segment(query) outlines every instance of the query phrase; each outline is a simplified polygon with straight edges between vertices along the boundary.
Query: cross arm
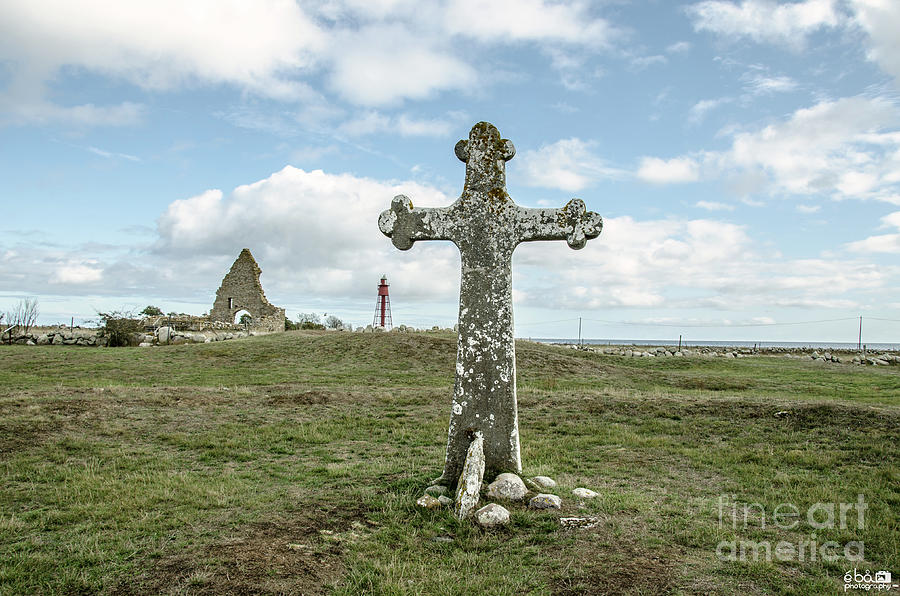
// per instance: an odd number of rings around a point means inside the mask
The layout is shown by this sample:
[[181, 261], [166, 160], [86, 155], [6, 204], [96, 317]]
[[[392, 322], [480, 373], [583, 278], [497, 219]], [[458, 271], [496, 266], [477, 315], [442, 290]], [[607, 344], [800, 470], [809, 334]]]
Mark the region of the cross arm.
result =
[[519, 242], [542, 240], [556, 240], [565, 239], [570, 247], [574, 249], [580, 249], [584, 247], [587, 240], [598, 237], [602, 230], [603, 223], [601, 216], [594, 212], [587, 211], [584, 202], [579, 199], [571, 199], [562, 209], [521, 208], [518, 218], [519, 236]]
[[450, 228], [448, 219], [444, 215], [446, 208], [414, 208], [410, 199], [404, 195], [396, 195], [392, 201], [391, 207], [380, 214], [378, 222], [379, 228], [383, 234], [390, 237], [395, 247], [401, 250], [408, 250], [416, 240], [450, 240]]

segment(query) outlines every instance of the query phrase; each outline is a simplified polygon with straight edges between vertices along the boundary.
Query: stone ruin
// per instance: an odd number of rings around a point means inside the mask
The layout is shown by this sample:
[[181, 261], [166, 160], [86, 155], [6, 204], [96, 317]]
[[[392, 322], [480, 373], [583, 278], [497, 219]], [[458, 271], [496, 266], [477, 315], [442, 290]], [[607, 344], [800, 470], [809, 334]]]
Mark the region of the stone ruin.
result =
[[211, 321], [231, 324], [235, 322], [235, 316], [242, 311], [247, 311], [251, 318], [250, 329], [271, 332], [285, 331], [285, 309], [274, 306], [267, 300], [259, 279], [261, 270], [249, 249], [244, 248], [224, 278], [216, 294], [216, 298], [209, 316]]

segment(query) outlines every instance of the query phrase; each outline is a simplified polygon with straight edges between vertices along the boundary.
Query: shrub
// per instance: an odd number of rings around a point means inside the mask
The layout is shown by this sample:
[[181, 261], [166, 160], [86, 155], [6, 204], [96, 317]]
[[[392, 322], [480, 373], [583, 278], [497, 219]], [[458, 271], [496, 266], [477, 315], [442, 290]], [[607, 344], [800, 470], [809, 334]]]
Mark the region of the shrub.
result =
[[140, 319], [135, 318], [133, 312], [127, 311], [112, 311], [107, 313], [98, 313], [100, 320], [100, 330], [97, 336], [106, 338], [109, 346], [114, 347], [128, 346], [134, 344], [134, 335], [143, 331], [142, 323]]

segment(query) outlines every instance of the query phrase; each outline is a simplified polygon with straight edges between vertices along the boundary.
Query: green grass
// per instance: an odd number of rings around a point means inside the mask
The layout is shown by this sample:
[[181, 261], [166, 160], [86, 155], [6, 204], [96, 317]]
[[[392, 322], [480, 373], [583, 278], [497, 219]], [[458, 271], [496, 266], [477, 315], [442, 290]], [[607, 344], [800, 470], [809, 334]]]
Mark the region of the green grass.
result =
[[[634, 359], [521, 342], [518, 347], [519, 409], [525, 476], [544, 474], [558, 479], [563, 511], [542, 514], [513, 505], [511, 527], [487, 532], [448, 513], [417, 510], [413, 502], [442, 468], [455, 356], [455, 338], [445, 334], [348, 334], [293, 332], [222, 343], [138, 349], [2, 346], [0, 356], [0, 594], [43, 593], [186, 594], [250, 593], [515, 594], [812, 594], [843, 593], [840, 578], [853, 567], [900, 572], [900, 375], [897, 368], [865, 367], [766, 357], [735, 359]], [[865, 561], [724, 561], [715, 555], [721, 541], [864, 543]], [[803, 514], [815, 503], [855, 503], [860, 493], [869, 504], [863, 527], [814, 529], [804, 520], [793, 530], [773, 527], [772, 513], [779, 504], [794, 504]], [[721, 495], [765, 508], [765, 528], [756, 509], [746, 525], [718, 512]], [[563, 529], [559, 516], [593, 516], [601, 522], [591, 529]], [[600, 497], [580, 505], [570, 494], [577, 485], [595, 489]]]

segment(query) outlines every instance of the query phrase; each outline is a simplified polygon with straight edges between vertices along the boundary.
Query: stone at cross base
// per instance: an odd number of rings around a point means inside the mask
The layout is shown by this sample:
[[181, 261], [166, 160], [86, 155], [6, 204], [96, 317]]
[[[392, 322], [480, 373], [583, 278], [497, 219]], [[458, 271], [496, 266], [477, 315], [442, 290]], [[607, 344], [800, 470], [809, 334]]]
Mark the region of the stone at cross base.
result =
[[602, 232], [602, 218], [594, 212], [587, 212], [583, 200], [573, 199], [560, 209], [524, 208], [514, 202], [506, 191], [505, 163], [515, 155], [515, 148], [491, 123], [479, 122], [472, 127], [468, 140], [460, 140], [455, 147], [455, 155], [466, 164], [465, 188], [458, 200], [445, 208], [414, 208], [409, 198], [399, 194], [379, 217], [379, 228], [399, 250], [407, 250], [418, 240], [450, 240], [459, 248], [461, 256], [461, 275], [456, 378], [451, 410], [444, 470], [437, 483], [455, 486], [464, 464], [468, 448], [475, 433], [480, 432], [484, 440], [485, 478], [491, 478], [502, 472], [521, 473], [521, 463], [516, 392], [515, 352], [512, 299], [512, 253], [520, 242], [565, 239], [571, 248], [579, 249]]

